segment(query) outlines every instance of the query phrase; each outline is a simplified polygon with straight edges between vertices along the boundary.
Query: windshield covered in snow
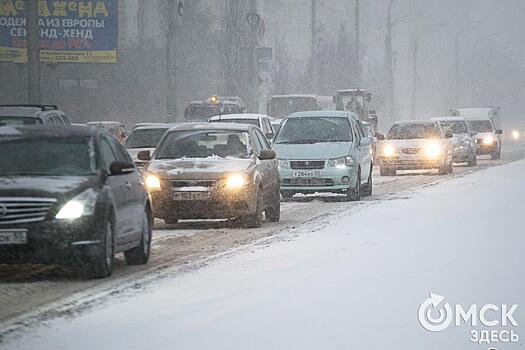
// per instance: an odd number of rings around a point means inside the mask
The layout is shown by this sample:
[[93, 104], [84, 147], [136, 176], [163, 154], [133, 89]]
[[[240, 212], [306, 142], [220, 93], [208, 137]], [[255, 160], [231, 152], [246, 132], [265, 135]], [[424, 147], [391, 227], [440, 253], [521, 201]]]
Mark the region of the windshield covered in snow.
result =
[[469, 132], [465, 121], [439, 121], [440, 125], [445, 129], [449, 131], [454, 134], [460, 134], [467, 133]]
[[469, 123], [471, 127], [472, 130], [478, 132], [492, 132], [494, 131], [493, 126], [490, 120], [470, 120]]
[[427, 123], [421, 124], [414, 123], [412, 124], [397, 124], [392, 127], [386, 139], [396, 140], [419, 139], [433, 139], [442, 137], [440, 129], [434, 124]]
[[31, 117], [9, 116], [0, 116], [0, 127], [5, 126], [14, 126], [33, 125], [39, 123], [40, 123], [40, 119]]
[[161, 129], [138, 129], [134, 130], [126, 140], [125, 145], [126, 148], [155, 148], [167, 129], [166, 127]]
[[41, 138], [16, 139], [8, 138], [0, 139], [0, 175], [6, 176], [27, 175], [62, 176], [83, 176], [95, 174], [96, 168], [96, 162], [91, 138], [66, 137], [62, 138]]
[[275, 140], [275, 144], [293, 144], [310, 143], [333, 142], [352, 142], [353, 140], [351, 127], [348, 119], [343, 117], [306, 117], [304, 118], [292, 118], [285, 120]]
[[252, 154], [251, 148], [249, 142], [249, 136], [247, 132], [239, 131], [215, 130], [194, 130], [190, 131], [172, 131], [166, 136], [158, 147], [157, 159], [205, 158], [212, 157], [219, 157], [224, 158], [228, 157], [241, 158], [249, 158]]

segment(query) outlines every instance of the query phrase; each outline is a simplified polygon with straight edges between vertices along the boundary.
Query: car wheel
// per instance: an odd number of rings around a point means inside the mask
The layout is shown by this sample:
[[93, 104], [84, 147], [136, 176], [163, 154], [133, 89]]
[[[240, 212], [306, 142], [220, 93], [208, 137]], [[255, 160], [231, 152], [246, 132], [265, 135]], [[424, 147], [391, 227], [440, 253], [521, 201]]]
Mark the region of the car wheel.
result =
[[467, 162], [467, 166], [470, 167], [478, 166], [477, 165], [477, 158], [475, 155], [472, 159]]
[[395, 176], [396, 174], [396, 170], [394, 169], [382, 167], [380, 169], [380, 175], [383, 176]]
[[263, 209], [262, 192], [260, 189], [258, 195], [257, 193], [256, 206], [256, 210], [254, 214], [250, 215], [244, 216], [241, 221], [242, 222], [242, 226], [248, 228], [260, 228], [262, 225]]
[[370, 174], [367, 182], [363, 187], [362, 192], [362, 196], [366, 197], [371, 196], [372, 196], [373, 192], [373, 182], [372, 171], [372, 167], [370, 170]]
[[348, 188], [346, 196], [347, 201], [359, 201], [361, 198], [361, 173], [359, 169], [357, 177], [357, 181], [354, 189]]
[[150, 215], [145, 211], [142, 226], [142, 236], [139, 245], [136, 247], [126, 251], [124, 253], [126, 264], [131, 265], [142, 265], [147, 263], [149, 259], [151, 246], [152, 231]]
[[109, 220], [105, 226], [102, 235], [102, 243], [98, 251], [91, 259], [88, 265], [88, 277], [93, 278], [103, 278], [107, 277], [111, 275], [113, 269], [114, 257], [114, 230], [113, 225]]
[[280, 194], [284, 199], [290, 199], [296, 194], [292, 191], [281, 191]]
[[272, 200], [272, 205], [266, 209], [265, 214], [267, 220], [271, 222], [278, 222], [280, 219], [280, 194], [277, 190], [276, 194]]

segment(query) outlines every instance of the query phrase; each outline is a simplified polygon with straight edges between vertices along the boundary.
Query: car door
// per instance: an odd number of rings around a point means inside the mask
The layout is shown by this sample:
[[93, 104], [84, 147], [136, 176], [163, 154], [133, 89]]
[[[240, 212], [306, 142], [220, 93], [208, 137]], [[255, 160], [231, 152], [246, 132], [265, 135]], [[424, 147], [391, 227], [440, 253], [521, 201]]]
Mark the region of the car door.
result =
[[[129, 193], [129, 214], [130, 224], [137, 237], [140, 238], [142, 233], [142, 222], [144, 214], [144, 207], [146, 200], [147, 194], [142, 177], [136, 169], [128, 174], [120, 175], [126, 178], [125, 185]], [[113, 138], [109, 138], [111, 146], [119, 161], [127, 162], [133, 165], [133, 160], [129, 154], [119, 142]]]
[[[263, 184], [264, 197], [265, 203], [269, 203], [273, 198], [274, 193], [280, 186], [279, 174], [277, 164], [277, 159], [271, 160], [259, 160], [259, 168], [261, 173], [263, 177]], [[263, 150], [267, 150], [271, 149], [269, 142], [260, 130], [254, 129], [256, 145], [255, 144], [258, 156]]]
[[115, 220], [114, 224], [115, 228], [115, 239], [117, 246], [124, 244], [129, 240], [133, 231], [132, 224], [130, 220], [130, 193], [127, 183], [128, 179], [126, 175], [110, 176], [110, 165], [118, 159], [111, 145], [111, 138], [104, 134], [101, 134], [99, 142], [100, 157], [102, 161], [104, 169], [107, 175], [106, 184], [109, 188], [114, 202], [114, 210]]
[[361, 179], [364, 183], [367, 181], [371, 171], [372, 160], [371, 149], [371, 145], [367, 145], [365, 146], [361, 145], [361, 140], [367, 136], [361, 123], [359, 120], [354, 120], [354, 125], [358, 138], [356, 141], [357, 151], [359, 155], [361, 167]]
[[[134, 171], [126, 174], [119, 175], [124, 181], [124, 186], [126, 190], [125, 222], [125, 226], [130, 228], [123, 239], [125, 243], [141, 238], [142, 222], [144, 213], [145, 193], [142, 178], [136, 169]], [[113, 151], [118, 161], [126, 162], [132, 164], [133, 164], [132, 159], [119, 142], [115, 138], [108, 137], [108, 140]]]

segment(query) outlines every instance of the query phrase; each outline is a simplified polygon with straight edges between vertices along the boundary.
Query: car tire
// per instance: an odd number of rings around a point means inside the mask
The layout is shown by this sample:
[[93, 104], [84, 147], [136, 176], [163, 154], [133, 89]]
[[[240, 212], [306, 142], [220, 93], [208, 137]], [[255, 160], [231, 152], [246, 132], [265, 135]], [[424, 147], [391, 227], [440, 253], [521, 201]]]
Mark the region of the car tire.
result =
[[138, 246], [124, 252], [125, 260], [127, 265], [143, 265], [147, 263], [149, 259], [150, 255], [151, 244], [152, 234], [152, 224], [151, 219], [149, 213], [145, 210], [142, 226], [142, 236], [140, 242]]
[[383, 167], [381, 167], [380, 170], [380, 175], [383, 176], [395, 176], [396, 174], [396, 170], [394, 169]]
[[373, 184], [372, 167], [370, 170], [370, 174], [367, 183], [363, 186], [362, 191], [362, 195], [363, 197], [367, 197], [372, 196], [373, 192]]
[[349, 201], [360, 201], [361, 199], [361, 174], [360, 169], [358, 172], [356, 184], [355, 189], [348, 188], [346, 195], [346, 200]]
[[467, 162], [467, 166], [470, 167], [478, 166], [477, 165], [477, 156], [474, 156], [472, 159]]
[[241, 220], [241, 223], [243, 227], [248, 228], [259, 228], [262, 226], [263, 210], [262, 190], [259, 189], [257, 196], [256, 203], [256, 210], [254, 214], [244, 216]]
[[278, 190], [275, 195], [273, 197], [271, 206], [266, 209], [265, 213], [266, 219], [270, 222], [279, 222], [280, 220], [280, 194]]
[[280, 194], [284, 199], [290, 199], [296, 194], [292, 191], [290, 191], [284, 190], [286, 191], [281, 191]]
[[110, 276], [113, 270], [115, 243], [114, 227], [111, 221], [107, 221], [104, 228], [104, 232], [102, 234], [102, 243], [95, 255], [91, 257], [88, 266], [87, 276], [90, 278], [104, 278]]

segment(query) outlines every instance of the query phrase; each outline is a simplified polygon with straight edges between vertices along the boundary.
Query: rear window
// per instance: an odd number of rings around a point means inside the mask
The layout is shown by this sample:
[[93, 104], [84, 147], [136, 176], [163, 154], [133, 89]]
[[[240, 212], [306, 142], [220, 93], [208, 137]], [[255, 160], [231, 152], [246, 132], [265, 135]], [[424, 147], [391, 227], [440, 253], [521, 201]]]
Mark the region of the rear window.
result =
[[211, 121], [213, 122], [232, 123], [241, 124], [245, 124], [259, 126], [259, 120], [257, 119], [215, 119]]
[[155, 148], [167, 129], [137, 129], [132, 132], [126, 140], [125, 145], [126, 148]]
[[418, 139], [433, 139], [442, 137], [440, 129], [434, 124], [395, 124], [391, 129], [389, 133], [387, 138], [393, 140]]
[[0, 116], [0, 127], [5, 126], [17, 126], [30, 125], [39, 124], [41, 123], [40, 119], [31, 117], [6, 116]]

